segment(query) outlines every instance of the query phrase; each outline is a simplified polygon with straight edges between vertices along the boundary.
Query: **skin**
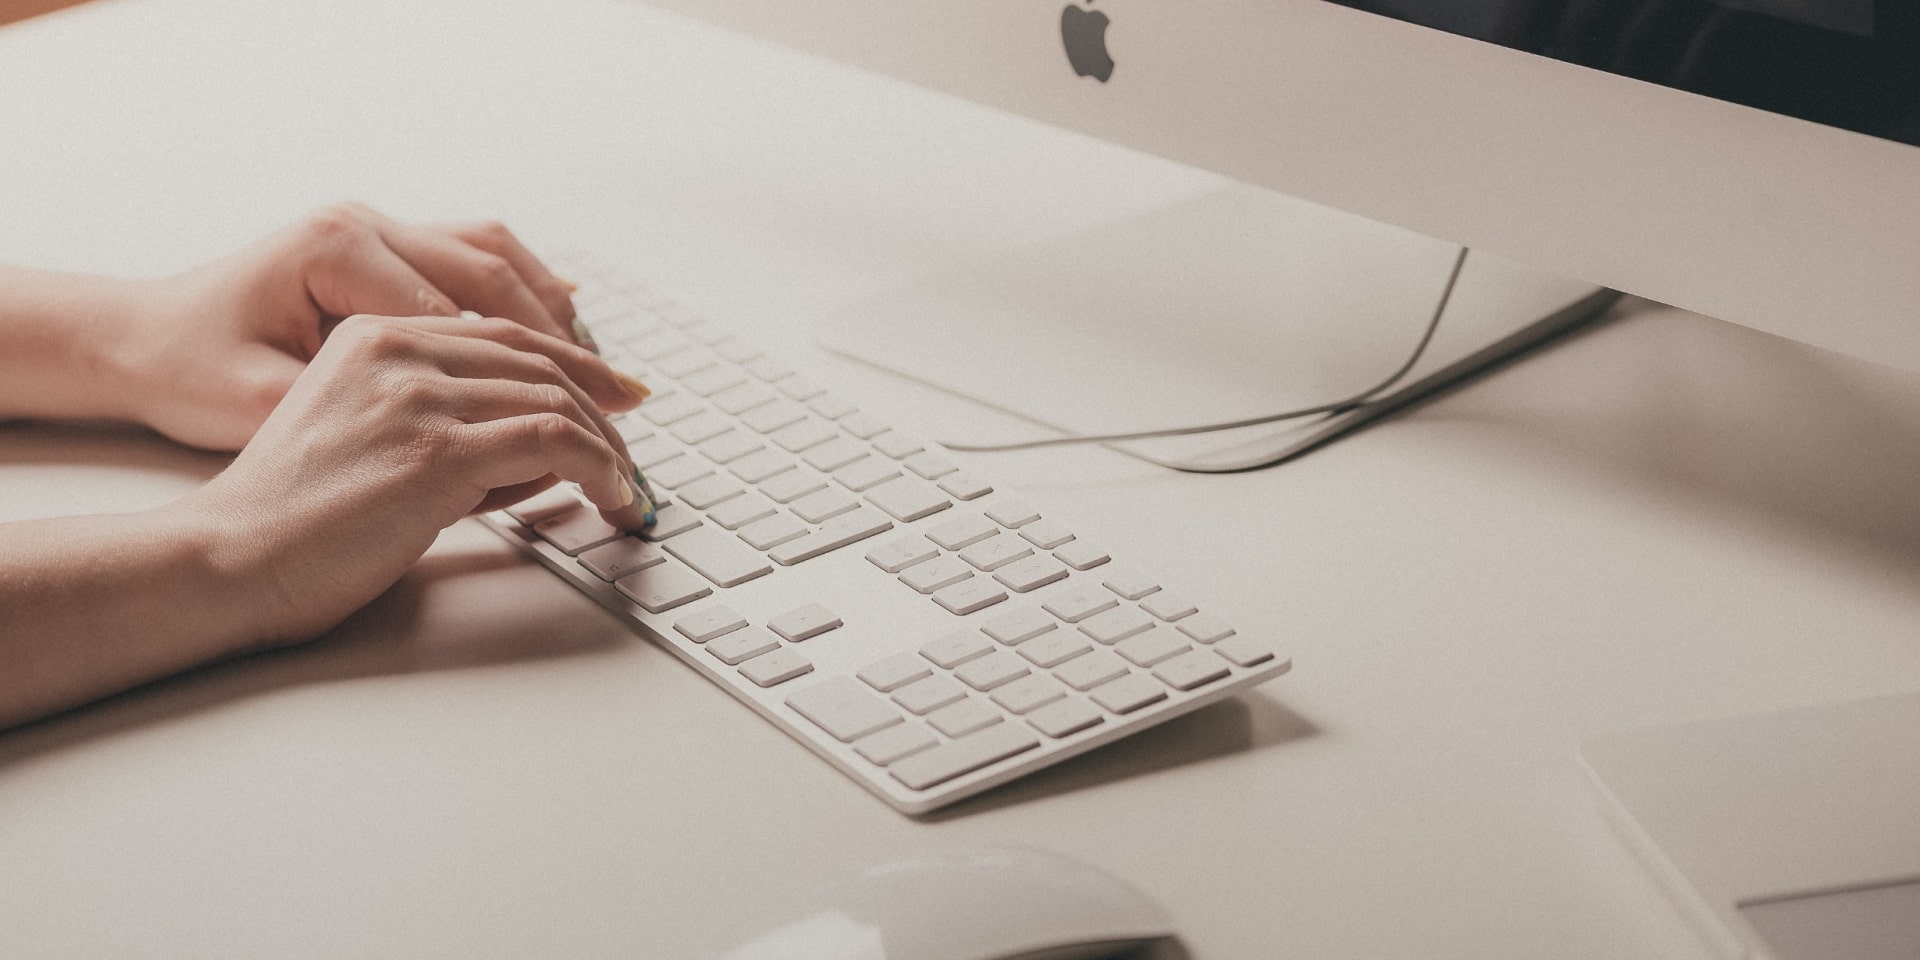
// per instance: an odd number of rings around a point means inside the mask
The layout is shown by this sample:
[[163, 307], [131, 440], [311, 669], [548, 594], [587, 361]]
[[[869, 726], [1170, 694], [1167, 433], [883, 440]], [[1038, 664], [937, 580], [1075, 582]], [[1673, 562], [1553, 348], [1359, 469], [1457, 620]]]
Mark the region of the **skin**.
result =
[[646, 388], [608, 367], [573, 338], [570, 290], [498, 224], [424, 227], [398, 223], [358, 205], [330, 209], [216, 263], [164, 280], [117, 280], [0, 268], [0, 418], [113, 418], [145, 425], [185, 445], [240, 452], [227, 469], [193, 494], [154, 511], [0, 524], [0, 727], [26, 722], [210, 660], [311, 639], [390, 587], [451, 523], [572, 480], [615, 526], [638, 531], [650, 508], [607, 413], [632, 408]]

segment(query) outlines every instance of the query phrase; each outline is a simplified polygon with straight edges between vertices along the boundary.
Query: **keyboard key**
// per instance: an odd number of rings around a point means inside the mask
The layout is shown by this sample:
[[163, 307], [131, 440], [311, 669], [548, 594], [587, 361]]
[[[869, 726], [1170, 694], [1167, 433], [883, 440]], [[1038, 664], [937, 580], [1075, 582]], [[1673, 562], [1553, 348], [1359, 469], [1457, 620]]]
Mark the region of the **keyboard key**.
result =
[[868, 491], [866, 495], [868, 500], [901, 522], [912, 522], [951, 506], [951, 501], [932, 487], [914, 478], [903, 476], [882, 484]]
[[1023, 725], [997, 724], [978, 732], [914, 754], [892, 765], [889, 769], [891, 774], [902, 783], [912, 789], [926, 789], [1039, 746], [1039, 739]]
[[806, 524], [787, 514], [775, 514], [752, 522], [739, 529], [738, 536], [747, 543], [757, 549], [768, 550], [806, 535], [810, 531]]
[[646, 477], [651, 483], [669, 488], [675, 488], [714, 473], [712, 465], [700, 457], [693, 455], [685, 455], [670, 460], [651, 468], [644, 468]]
[[684, 486], [675, 493], [679, 500], [696, 509], [704, 510], [714, 505], [744, 492], [744, 487], [731, 477], [721, 474], [712, 474]]
[[940, 488], [957, 500], [970, 501], [993, 492], [993, 486], [965, 472], [948, 474], [936, 481]]
[[673, 438], [666, 436], [655, 436], [629, 445], [628, 454], [634, 463], [644, 471], [680, 456], [684, 447]]
[[982, 627], [985, 632], [1000, 643], [1010, 646], [1017, 645], [1056, 629], [1056, 621], [1043, 611], [1033, 607], [1024, 607], [989, 619]]
[[931, 669], [927, 661], [914, 652], [902, 652], [868, 665], [857, 673], [858, 678], [881, 692], [890, 692], [908, 684], [931, 676]]
[[722, 502], [711, 510], [708, 515], [711, 520], [725, 529], [736, 530], [754, 521], [773, 515], [776, 511], [775, 505], [764, 497], [756, 493], [750, 493]]
[[715, 365], [690, 376], [682, 378], [682, 386], [693, 394], [703, 398], [710, 397], [722, 391], [746, 383], [747, 375], [736, 367]]
[[946, 635], [923, 646], [920, 651], [921, 656], [944, 669], [952, 669], [971, 660], [984, 656], [993, 651], [993, 646], [978, 630], [967, 629]]
[[842, 742], [850, 742], [903, 721], [899, 709], [850, 677], [839, 676], [818, 683], [789, 695], [785, 701], [788, 706]]
[[794, 461], [777, 450], [763, 449], [744, 456], [728, 465], [729, 471], [747, 483], [758, 483], [794, 467]]
[[1147, 630], [1155, 625], [1155, 619], [1137, 607], [1129, 605], [1113, 608], [1079, 623], [1079, 630], [1102, 644], [1111, 645]]
[[666, 557], [658, 546], [635, 537], [628, 536], [586, 551], [579, 556], [580, 564], [601, 579], [610, 582], [663, 562]]
[[1155, 679], [1144, 674], [1130, 674], [1092, 689], [1091, 699], [1103, 708], [1116, 714], [1126, 714], [1166, 698], [1166, 688]]
[[893, 540], [873, 549], [866, 555], [868, 560], [887, 573], [897, 573], [909, 566], [937, 556], [939, 552], [936, 546], [919, 534], [910, 534]]
[[700, 526], [702, 522], [699, 516], [683, 504], [670, 503], [655, 509], [655, 524], [641, 534], [644, 539], [654, 542], [660, 542]]
[[796, 515], [809, 523], [818, 523], [851, 510], [860, 505], [858, 499], [848, 492], [835, 488], [825, 488], [809, 494], [794, 501], [791, 508]]
[[1000, 534], [969, 547], [960, 553], [961, 558], [978, 569], [989, 572], [1032, 554], [1032, 546], [1012, 534]]
[[1000, 532], [998, 525], [980, 513], [964, 513], [942, 522], [927, 532], [927, 538], [946, 550], [960, 550]]
[[743, 364], [744, 369], [759, 379], [771, 382], [793, 375], [793, 369], [770, 358], [764, 356]]
[[798, 401], [807, 401], [825, 394], [825, 389], [813, 381], [801, 375], [796, 374], [777, 380], [774, 385], [781, 392]]
[[867, 456], [867, 449], [860, 442], [844, 436], [836, 436], [824, 443], [809, 449], [802, 458], [805, 463], [819, 470], [830, 473]]
[[826, 484], [824, 477], [807, 469], [796, 467], [766, 480], [760, 486], [760, 493], [777, 502], [788, 503], [806, 495], [825, 488]]
[[950, 737], [960, 737], [1000, 722], [1004, 719], [1001, 711], [982, 699], [967, 698], [930, 713], [926, 719], [938, 730]]
[[1017, 593], [1025, 593], [1065, 578], [1068, 574], [1067, 568], [1049, 556], [1038, 555], [1025, 558], [1000, 569], [994, 575], [995, 579]]
[[742, 424], [759, 433], [770, 434], [800, 421], [807, 416], [805, 409], [788, 401], [780, 400], [775, 402], [755, 407], [750, 410], [741, 417]]
[[705, 410], [705, 404], [697, 398], [684, 394], [675, 394], [667, 397], [655, 397], [640, 406], [637, 411], [643, 418], [657, 426], [667, 426]]
[[551, 518], [582, 509], [582, 503], [569, 485], [559, 485], [505, 509], [506, 513], [522, 523], [532, 525]]
[[1008, 594], [992, 580], [981, 578], [967, 580], [942, 589], [933, 594], [934, 601], [953, 614], [964, 616], [1006, 600]]
[[616, 419], [610, 418], [621, 438], [629, 446], [657, 436], [657, 430], [643, 418], [624, 415]]
[[892, 695], [894, 701], [917, 715], [922, 715], [963, 698], [967, 693], [958, 683], [946, 676], [934, 675], [915, 681], [895, 690]]
[[838, 420], [856, 412], [857, 408], [849, 401], [839, 396], [828, 393], [811, 398], [807, 402], [807, 407], [817, 415], [829, 420]]
[[770, 552], [771, 559], [782, 565], [791, 565], [816, 557], [891, 529], [892, 522], [869, 509], [861, 508], [832, 518], [811, 533], [778, 546]]
[[899, 467], [891, 461], [882, 458], [869, 456], [841, 468], [834, 473], [834, 479], [852, 491], [862, 492], [901, 475]]
[[1222, 619], [1212, 614], [1200, 614], [1182, 619], [1178, 625], [1178, 630], [1201, 644], [1212, 644], [1235, 635], [1235, 630]]
[[1139, 666], [1151, 666], [1189, 649], [1191, 645], [1185, 638], [1169, 630], [1157, 628], [1117, 643], [1114, 648], [1121, 656]]
[[959, 467], [937, 452], [924, 450], [906, 458], [902, 463], [906, 468], [925, 479], [934, 480], [957, 471]]
[[649, 363], [653, 363], [676, 352], [687, 349], [693, 342], [675, 332], [661, 330], [654, 333], [650, 336], [627, 341], [626, 347], [636, 358]]
[[1053, 676], [1075, 689], [1085, 691], [1127, 674], [1129, 670], [1126, 664], [1109, 651], [1096, 649], [1090, 653], [1070, 660], [1055, 669]]
[[1226, 677], [1231, 672], [1225, 660], [1208, 650], [1194, 649], [1163, 661], [1152, 669], [1153, 675], [1169, 686], [1182, 691], [1191, 690]]
[[708, 410], [677, 422], [668, 430], [671, 434], [685, 444], [696, 445], [728, 431], [732, 429], [732, 420], [714, 411]]
[[774, 392], [760, 384], [748, 382], [722, 391], [714, 395], [710, 400], [716, 408], [729, 415], [738, 416], [775, 399]]
[[1055, 550], [1054, 557], [1076, 570], [1088, 570], [1109, 562], [1111, 557], [1103, 551], [1080, 540], [1076, 539]]
[[954, 673], [956, 678], [977, 690], [986, 691], [1030, 674], [1029, 666], [1009, 653], [994, 652], [961, 665]]
[[761, 554], [749, 548], [734, 536], [716, 527], [704, 526], [668, 541], [663, 549], [720, 587], [733, 587], [771, 572], [773, 568]]
[[1159, 590], [1158, 583], [1130, 568], [1122, 567], [1114, 567], [1107, 572], [1103, 583], [1109, 590], [1127, 600], [1137, 600]]
[[682, 379], [712, 366], [717, 362], [717, 358], [707, 350], [691, 346], [687, 348], [659, 358], [653, 361], [654, 368], [669, 378], [677, 380]]
[[660, 613], [711, 594], [712, 588], [709, 583], [691, 572], [675, 566], [662, 564], [616, 580], [615, 585], [618, 590], [650, 613]]
[[1018, 653], [1034, 665], [1044, 668], [1051, 668], [1086, 653], [1093, 648], [1086, 638], [1064, 631], [1057, 630], [1018, 647]]
[[898, 760], [936, 745], [940, 740], [922, 724], [917, 722], [909, 722], [888, 727], [860, 739], [855, 745], [855, 751], [871, 762], [881, 766], [886, 766]]
[[1078, 698], [1065, 698], [1039, 708], [1027, 715], [1027, 721], [1047, 736], [1058, 739], [1103, 722], [1104, 718], [1097, 708]]
[[1043, 608], [1060, 619], [1069, 623], [1075, 623], [1116, 606], [1118, 602], [1109, 591], [1091, 586], [1083, 586], [1059, 595], [1043, 603]]
[[871, 442], [882, 453], [894, 459], [899, 460], [924, 450], [924, 444], [916, 438], [898, 431], [888, 431], [873, 438]]
[[762, 351], [748, 342], [736, 338], [732, 338], [715, 345], [716, 352], [729, 361], [743, 364], [758, 359], [765, 355]]
[[811, 417], [805, 417], [768, 434], [768, 438], [775, 444], [791, 453], [799, 453], [821, 444], [837, 436], [838, 432], [832, 423]]
[[1213, 648], [1217, 654], [1242, 667], [1250, 667], [1274, 659], [1276, 655], [1273, 649], [1252, 637], [1234, 636], [1217, 642]]
[[1074, 535], [1058, 522], [1050, 519], [1042, 519], [1022, 527], [1018, 534], [1039, 549], [1052, 550], [1074, 539]]
[[696, 612], [680, 619], [674, 623], [674, 629], [688, 639], [696, 643], [703, 643], [747, 626], [747, 622], [738, 612], [724, 605], [716, 605]]
[[1141, 602], [1142, 607], [1161, 619], [1167, 621], [1175, 621], [1191, 615], [1197, 612], [1197, 608], [1177, 594], [1163, 591], [1151, 595]]
[[534, 532], [553, 546], [569, 556], [577, 556], [585, 550], [625, 536], [625, 532], [605, 522], [597, 510], [579, 509], [536, 523], [533, 527]]
[[986, 510], [986, 515], [1007, 528], [1012, 529], [1021, 527], [1040, 518], [1038, 513], [1028, 504], [1022, 501], [1008, 499], [999, 502]]
[[770, 687], [813, 671], [813, 665], [804, 657], [790, 648], [781, 648], [749, 660], [739, 667], [740, 673], [761, 687]]
[[774, 618], [768, 623], [769, 629], [791, 642], [800, 642], [842, 626], [844, 621], [821, 604], [813, 603], [789, 611]]
[[1065, 690], [1052, 678], [1042, 674], [1030, 674], [996, 689], [990, 696], [993, 701], [1010, 712], [1023, 715], [1066, 696]]
[[868, 440], [888, 431], [889, 427], [884, 421], [869, 413], [856, 413], [841, 419], [840, 426], [849, 433], [862, 440]]
[[701, 455], [711, 461], [725, 465], [752, 453], [758, 449], [766, 449], [766, 442], [742, 430], [729, 430], [701, 445]]
[[971, 577], [973, 570], [956, 556], [942, 555], [905, 568], [900, 575], [900, 580], [920, 593], [931, 594], [937, 590]]

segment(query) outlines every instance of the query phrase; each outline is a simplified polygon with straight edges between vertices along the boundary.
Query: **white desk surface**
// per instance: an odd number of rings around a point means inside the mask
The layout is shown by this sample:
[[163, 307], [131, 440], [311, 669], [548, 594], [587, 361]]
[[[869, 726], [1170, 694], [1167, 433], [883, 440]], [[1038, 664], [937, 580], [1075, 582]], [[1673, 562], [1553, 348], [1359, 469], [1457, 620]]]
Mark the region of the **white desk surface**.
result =
[[[1502, 374], [1282, 469], [1221, 478], [1178, 476], [1096, 449], [968, 458], [989, 476], [1061, 508], [1087, 537], [1152, 544], [1158, 569], [1251, 630], [1292, 639], [1296, 671], [1254, 693], [1040, 774], [925, 822], [904, 819], [472, 523], [456, 527], [396, 589], [318, 644], [179, 678], [0, 738], [0, 952], [19, 957], [696, 957], [733, 941], [768, 904], [853, 868], [932, 846], [1024, 842], [1107, 866], [1167, 904], [1197, 958], [1696, 958], [1706, 951], [1608, 829], [1574, 759], [1587, 738], [1637, 726], [1899, 692], [1920, 685], [1920, 380], [1701, 318], [1642, 306]], [[293, 5], [220, 0], [108, 0], [0, 31], [0, 260], [140, 273], [195, 263], [332, 199], [359, 198], [406, 217], [497, 215], [538, 240], [581, 240], [627, 262], [931, 432], [992, 423], [980, 411], [813, 352], [802, 323], [813, 311], [930, 266], [1116, 214], [1190, 186], [1193, 178], [1097, 145], [606, 0], [349, 0]], [[139, 508], [189, 490], [220, 463], [125, 431], [0, 427], [0, 518]]]

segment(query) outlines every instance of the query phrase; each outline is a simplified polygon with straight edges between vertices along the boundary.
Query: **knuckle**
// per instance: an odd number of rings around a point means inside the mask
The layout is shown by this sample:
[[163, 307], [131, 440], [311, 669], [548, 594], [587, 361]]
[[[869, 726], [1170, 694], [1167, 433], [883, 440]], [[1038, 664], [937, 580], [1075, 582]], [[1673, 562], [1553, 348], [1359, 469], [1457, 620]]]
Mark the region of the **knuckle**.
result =
[[471, 270], [475, 280], [488, 290], [497, 291], [507, 290], [519, 284], [519, 277], [511, 264], [503, 257], [489, 253], [477, 253], [472, 260]]
[[479, 245], [492, 249], [498, 249], [515, 242], [515, 237], [505, 224], [497, 220], [485, 220], [474, 223], [470, 229], [470, 239]]
[[563, 388], [554, 384], [537, 384], [533, 387], [535, 402], [539, 409], [545, 412], [566, 414], [570, 412], [575, 405], [571, 394]]
[[368, 227], [361, 213], [352, 204], [342, 203], [325, 207], [310, 214], [303, 225], [310, 239], [322, 243], [339, 244], [360, 236]]

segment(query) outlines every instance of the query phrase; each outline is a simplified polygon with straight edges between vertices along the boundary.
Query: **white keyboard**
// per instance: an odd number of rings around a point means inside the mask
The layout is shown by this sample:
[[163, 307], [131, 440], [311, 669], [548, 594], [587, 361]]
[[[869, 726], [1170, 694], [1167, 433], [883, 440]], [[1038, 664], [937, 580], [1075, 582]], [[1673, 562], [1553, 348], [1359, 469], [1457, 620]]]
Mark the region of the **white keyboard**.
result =
[[592, 260], [573, 257], [564, 269], [583, 286], [574, 300], [610, 363], [646, 382], [655, 394], [638, 409], [615, 419], [634, 459], [661, 498], [656, 525], [642, 536], [623, 536], [566, 486], [483, 518], [490, 526], [894, 807], [909, 814], [926, 812], [1205, 705], [1289, 670], [1283, 645], [1242, 634], [1168, 585], [1075, 535], [1068, 523], [953, 463], [943, 451], [857, 407], [724, 329]]

